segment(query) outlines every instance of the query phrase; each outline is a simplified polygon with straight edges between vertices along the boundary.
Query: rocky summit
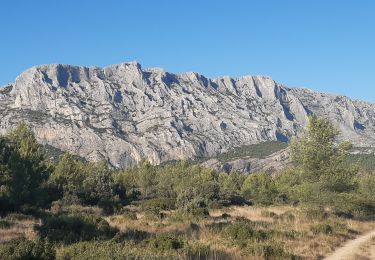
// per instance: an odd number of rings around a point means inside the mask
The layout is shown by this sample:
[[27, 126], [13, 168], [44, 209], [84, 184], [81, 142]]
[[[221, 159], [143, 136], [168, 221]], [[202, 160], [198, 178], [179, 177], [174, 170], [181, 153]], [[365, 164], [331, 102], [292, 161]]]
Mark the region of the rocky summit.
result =
[[146, 159], [156, 164], [171, 160], [190, 159], [206, 157], [214, 157], [235, 147], [273, 140], [286, 142], [303, 130], [309, 114], [316, 114], [330, 119], [342, 133], [342, 138], [351, 140], [356, 147], [375, 147], [375, 104], [350, 99], [343, 96], [319, 93], [306, 89], [289, 88], [277, 83], [269, 77], [259, 76], [245, 76], [237, 78], [225, 77], [210, 79], [197, 73], [192, 72], [173, 74], [158, 68], [144, 70], [136, 61], [102, 68], [96, 67], [83, 67], [57, 64], [36, 66], [22, 73], [14, 82], [0, 89], [0, 133], [5, 133], [22, 121], [29, 124], [42, 144], [73, 153], [92, 161], [105, 160], [115, 167], [124, 167]]

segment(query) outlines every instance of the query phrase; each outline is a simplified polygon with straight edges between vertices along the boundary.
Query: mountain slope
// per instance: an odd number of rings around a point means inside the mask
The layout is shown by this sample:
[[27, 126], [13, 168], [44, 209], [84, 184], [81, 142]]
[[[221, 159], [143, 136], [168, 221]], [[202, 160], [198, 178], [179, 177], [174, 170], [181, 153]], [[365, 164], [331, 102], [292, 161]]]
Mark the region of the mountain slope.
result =
[[327, 117], [341, 130], [343, 138], [352, 140], [355, 145], [361, 147], [375, 147], [375, 104], [352, 100], [346, 97], [319, 93], [304, 89], [291, 89], [276, 83], [270, 77], [254, 76], [246, 76], [238, 78], [223, 77], [214, 79], [209, 79], [197, 73], [172, 74], [159, 69], [143, 69], [136, 61], [102, 68], [94, 67], [81, 67], [66, 65], [43, 65], [34, 67], [21, 74], [16, 81], [0, 91], [0, 132], [4, 133], [22, 120], [28, 122], [34, 130], [40, 142], [82, 156], [89, 160], [106, 160], [116, 167], [123, 167], [137, 162], [145, 158], [157, 164], [166, 161], [202, 157], [212, 157], [236, 147], [272, 140], [287, 141], [301, 131], [306, 124], [308, 114], [313, 113]]

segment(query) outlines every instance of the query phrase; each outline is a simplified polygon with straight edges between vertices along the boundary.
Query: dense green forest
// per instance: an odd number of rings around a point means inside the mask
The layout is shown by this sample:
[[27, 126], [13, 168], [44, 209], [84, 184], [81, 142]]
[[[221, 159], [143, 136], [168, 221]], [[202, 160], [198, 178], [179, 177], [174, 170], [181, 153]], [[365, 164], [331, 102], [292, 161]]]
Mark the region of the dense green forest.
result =
[[[126, 257], [134, 259], [167, 258], [206, 259], [217, 253], [225, 260], [225, 252], [214, 252], [205, 244], [192, 241], [186, 237], [168, 233], [160, 234], [131, 229], [125, 232], [109, 224], [108, 217], [118, 215], [130, 222], [138, 217], [131, 210], [131, 206], [139, 208], [146, 219], [158, 221], [165, 219], [190, 223], [192, 230], [197, 220], [209, 218], [212, 210], [235, 206], [256, 205], [263, 206], [290, 205], [321, 214], [328, 213], [339, 217], [369, 219], [375, 215], [375, 176], [366, 167], [366, 172], [360, 170], [356, 160], [349, 160], [350, 142], [337, 143], [338, 132], [329, 121], [312, 116], [304, 135], [291, 143], [290, 150], [295, 167], [284, 169], [276, 175], [264, 173], [244, 174], [236, 172], [222, 173], [183, 161], [154, 166], [145, 161], [135, 166], [119, 170], [111, 169], [103, 162], [96, 163], [83, 161], [67, 153], [60, 156], [59, 160], [48, 160], [43, 147], [36, 142], [33, 132], [23, 123], [0, 139], [0, 212], [2, 216], [0, 227], [12, 226], [11, 216], [31, 216], [40, 220], [34, 227], [36, 237], [32, 239], [18, 238], [0, 244], [0, 259], [122, 259]], [[220, 228], [220, 234], [224, 239], [235, 240], [246, 255], [262, 256], [273, 255], [288, 258], [299, 258], [285, 251], [282, 246], [267, 239], [275, 234], [255, 230], [251, 223], [244, 220], [235, 220], [230, 226]], [[243, 149], [222, 155], [221, 159], [257, 153]], [[268, 146], [258, 151], [262, 155], [276, 146]], [[96, 215], [88, 209], [98, 209], [101, 213]], [[319, 229], [328, 227], [317, 227], [316, 233], [323, 232]], [[281, 149], [285, 145], [276, 145]], [[253, 244], [249, 240], [258, 242]]]

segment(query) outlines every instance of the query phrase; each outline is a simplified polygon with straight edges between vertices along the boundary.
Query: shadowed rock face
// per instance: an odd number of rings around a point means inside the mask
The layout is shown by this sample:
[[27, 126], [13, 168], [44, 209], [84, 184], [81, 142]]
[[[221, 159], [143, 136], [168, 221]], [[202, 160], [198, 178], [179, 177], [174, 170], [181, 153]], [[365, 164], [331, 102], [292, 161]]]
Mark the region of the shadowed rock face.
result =
[[351, 139], [356, 146], [375, 147], [375, 105], [360, 101], [353, 101], [346, 97], [318, 93], [305, 89], [291, 89], [278, 84], [268, 77], [256, 76], [246, 76], [238, 78], [223, 77], [215, 79], [209, 79], [196, 73], [171, 74], [160, 69], [142, 69], [138, 63], [132, 62], [110, 66], [105, 68], [62, 65], [44, 65], [31, 68], [20, 75], [15, 82], [0, 91], [0, 132], [4, 133], [22, 120], [28, 122], [34, 130], [40, 142], [77, 154], [91, 160], [106, 160], [116, 167], [121, 167], [135, 163], [145, 158], [156, 164], [166, 161], [207, 156], [211, 157], [235, 147], [270, 140], [286, 141], [300, 132], [306, 124], [308, 114], [313, 113], [326, 117], [333, 121], [342, 133], [344, 139]]

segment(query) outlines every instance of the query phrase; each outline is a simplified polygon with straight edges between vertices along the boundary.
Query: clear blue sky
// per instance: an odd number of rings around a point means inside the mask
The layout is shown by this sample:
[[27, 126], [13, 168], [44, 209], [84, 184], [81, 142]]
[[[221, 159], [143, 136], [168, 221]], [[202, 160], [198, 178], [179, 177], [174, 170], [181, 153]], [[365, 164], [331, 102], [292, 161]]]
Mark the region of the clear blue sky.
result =
[[199, 0], [143, 0], [63, 0], [0, 0], [0, 86], [13, 81], [15, 77], [27, 68], [37, 64], [60, 63], [79, 65], [97, 65], [102, 66], [136, 59], [144, 67], [162, 67], [171, 72], [196, 71], [210, 77], [224, 75], [237, 76], [249, 74], [254, 75], [269, 75], [279, 82], [289, 86], [302, 86], [325, 92], [338, 93], [375, 102], [375, 1], [369, 0], [245, 0], [241, 1]]

